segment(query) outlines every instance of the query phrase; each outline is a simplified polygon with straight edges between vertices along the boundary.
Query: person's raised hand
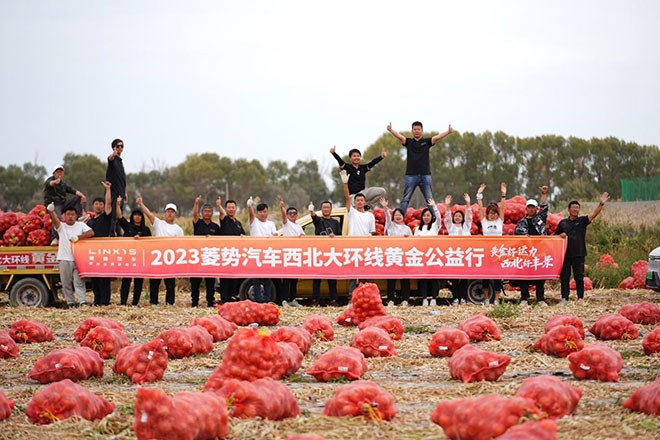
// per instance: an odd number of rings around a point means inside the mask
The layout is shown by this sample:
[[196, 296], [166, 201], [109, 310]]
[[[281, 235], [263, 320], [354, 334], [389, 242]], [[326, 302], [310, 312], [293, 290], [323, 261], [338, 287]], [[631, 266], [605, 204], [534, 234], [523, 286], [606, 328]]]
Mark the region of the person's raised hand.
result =
[[116, 200], [116, 205], [119, 206], [121, 205], [122, 197], [120, 196], [118, 196]]
[[487, 185], [483, 183], [481, 184], [480, 185], [477, 191], [478, 194], [484, 193], [482, 192], [485, 190], [486, 186]]
[[385, 159], [387, 156], [388, 155], [387, 151], [383, 150], [380, 154], [381, 158]]
[[388, 208], [388, 201], [383, 197], [382, 196], [379, 200], [379, 202], [384, 209], [387, 210]]
[[386, 128], [388, 132], [391, 132], [392, 128], [392, 124], [393, 123], [389, 122]]
[[137, 196], [136, 202], [138, 206], [143, 206], [143, 200], [141, 196], [139, 196], [138, 198]]
[[48, 204], [46, 208], [48, 212], [53, 212], [55, 211], [55, 207], [53, 202], [52, 202]]
[[432, 206], [436, 206], [436, 203], [434, 199], [432, 198], [430, 198], [426, 200], [427, 204], [427, 205]]
[[200, 195], [198, 195], [195, 199], [194, 201], [196, 205], [197, 204], [201, 203], [202, 199], [202, 196]]
[[501, 185], [501, 193], [504, 197], [506, 195], [507, 191], [507, 184], [504, 182], [502, 182]]
[[341, 180], [343, 184], [347, 184], [349, 180], [349, 177], [346, 171], [347, 170], [341, 170], [340, 175]]
[[329, 151], [330, 151], [331, 154], [334, 154], [336, 150], [336, 147], [334, 146], [332, 146]]
[[447, 130], [449, 134], [453, 133], [454, 131], [454, 130], [451, 125], [452, 124], [449, 124], [448, 129], [449, 130]]
[[451, 195], [447, 195], [444, 200], [445, 204], [446, 206], [447, 204], [447, 206], [451, 204], [452, 199]]
[[313, 203], [313, 202], [310, 201], [310, 204], [308, 205], [308, 209], [310, 212], [314, 212], [315, 211], [315, 207]]
[[253, 207], [254, 205], [254, 200], [252, 196], [250, 196], [247, 201], [247, 203], [246, 201], [248, 207]]
[[109, 189], [111, 186], [111, 182], [107, 181], [103, 181], [102, 184], [106, 189]]
[[601, 194], [599, 198], [599, 202], [604, 205], [609, 199], [609, 194], [606, 192], [605, 192]]

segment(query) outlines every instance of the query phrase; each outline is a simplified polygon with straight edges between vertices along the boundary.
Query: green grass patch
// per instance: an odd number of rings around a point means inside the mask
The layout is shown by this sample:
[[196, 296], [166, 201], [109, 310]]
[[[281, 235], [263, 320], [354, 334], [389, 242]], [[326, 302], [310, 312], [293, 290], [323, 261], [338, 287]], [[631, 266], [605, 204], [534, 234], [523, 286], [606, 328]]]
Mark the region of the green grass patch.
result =
[[499, 304], [494, 306], [488, 314], [492, 318], [507, 318], [512, 317], [518, 315], [518, 308], [519, 308], [518, 304], [506, 302], [500, 302]]
[[404, 331], [405, 333], [424, 334], [431, 334], [435, 333], [436, 329], [436, 328], [430, 326], [424, 325], [409, 325], [411, 326], [406, 326]]

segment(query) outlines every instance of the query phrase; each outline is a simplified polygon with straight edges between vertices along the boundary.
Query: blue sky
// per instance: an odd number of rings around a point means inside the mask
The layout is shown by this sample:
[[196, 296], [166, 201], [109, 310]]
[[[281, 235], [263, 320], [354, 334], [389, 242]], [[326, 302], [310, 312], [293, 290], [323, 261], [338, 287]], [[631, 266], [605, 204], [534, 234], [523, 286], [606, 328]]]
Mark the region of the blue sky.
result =
[[334, 163], [327, 151], [334, 144], [341, 154], [353, 147], [365, 148], [381, 135], [390, 120], [398, 131], [407, 130], [414, 119], [423, 121], [427, 130], [443, 131], [450, 122], [456, 130], [477, 132], [501, 130], [519, 136], [554, 134], [587, 138], [613, 136], [642, 144], [660, 145], [660, 47], [660, 3], [651, 1], [557, 1], [553, 2], [505, 1], [446, 2], [442, 1], [337, 1], [329, 3], [302, 1], [112, 1], [4, 1], [0, 2], [0, 91], [0, 129], [3, 139], [3, 164], [36, 161], [51, 169], [66, 152], [91, 153], [103, 158], [110, 153], [110, 141], [117, 136], [126, 141], [125, 164], [129, 172], [180, 163], [188, 153], [212, 151], [225, 156], [275, 160], [317, 159], [326, 170]]

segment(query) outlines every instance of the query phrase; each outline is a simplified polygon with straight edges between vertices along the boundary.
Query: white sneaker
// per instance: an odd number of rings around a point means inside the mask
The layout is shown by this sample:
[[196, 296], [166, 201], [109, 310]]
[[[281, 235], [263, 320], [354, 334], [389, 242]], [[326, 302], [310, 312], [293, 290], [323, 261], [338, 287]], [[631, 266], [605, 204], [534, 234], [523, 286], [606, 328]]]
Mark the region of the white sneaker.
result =
[[457, 305], [460, 304], [460, 300], [458, 299], [454, 299], [452, 302], [453, 305]]
[[529, 305], [527, 300], [521, 300], [519, 304], [521, 307], [525, 307]]
[[295, 299], [288, 304], [292, 307], [299, 307], [303, 306], [296, 300], [298, 299]]
[[436, 306], [437, 304], [436, 299], [431, 299], [429, 302], [429, 306]]
[[422, 304], [422, 306], [429, 306], [429, 302], [428, 299], [424, 298], [426, 299], [423, 299]]
[[392, 301], [388, 301], [387, 307], [392, 307], [394, 306], [394, 302]]
[[282, 307], [289, 307], [289, 303], [286, 301], [282, 301]]
[[409, 305], [408, 301], [405, 300], [401, 302], [400, 306], [405, 307], [409, 306]]
[[548, 307], [548, 304], [544, 301], [538, 301], [537, 304], [538, 306], [543, 307]]
[[568, 304], [568, 300], [567, 300], [563, 298], [562, 298], [558, 304], [560, 306], [564, 306]]

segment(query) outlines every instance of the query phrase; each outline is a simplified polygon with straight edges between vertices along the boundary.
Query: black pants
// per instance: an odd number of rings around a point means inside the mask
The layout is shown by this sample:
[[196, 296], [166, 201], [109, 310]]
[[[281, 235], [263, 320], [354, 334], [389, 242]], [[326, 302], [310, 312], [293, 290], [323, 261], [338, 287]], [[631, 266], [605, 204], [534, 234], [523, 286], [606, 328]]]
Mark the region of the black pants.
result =
[[234, 296], [238, 296], [239, 287], [239, 280], [234, 278], [220, 278], [220, 286], [221, 302], [226, 303], [231, 302]]
[[[215, 285], [216, 279], [211, 277], [207, 278], [203, 278], [205, 283], [206, 291], [206, 300], [209, 307], [213, 306], [215, 302]], [[200, 293], [200, 289], [202, 278], [190, 278], [191, 288], [191, 294], [192, 306], [194, 307], [198, 306], [199, 302]]]
[[[338, 297], [337, 292], [337, 281], [333, 279], [327, 279], [330, 301], [337, 301]], [[321, 296], [321, 284], [322, 280], [318, 279], [313, 279], [313, 299], [318, 302], [320, 302]]]
[[[111, 236], [119, 237], [123, 236], [123, 232], [121, 226], [119, 225], [118, 218], [116, 212], [116, 203], [118, 195], [116, 194], [112, 194], [111, 199], [112, 212], [111, 213]], [[124, 210], [125, 196], [120, 203], [120, 209], [123, 215]]]
[[[166, 289], [166, 303], [174, 306], [175, 300], [175, 278], [167, 278], [163, 279]], [[161, 279], [150, 279], [150, 304], [157, 305], [159, 301], [159, 291]]]
[[575, 280], [576, 284], [577, 297], [581, 300], [584, 296], [584, 273], [585, 257], [565, 257], [560, 275], [561, 285], [561, 297], [566, 300], [569, 300], [570, 288], [570, 281], [571, 269], [573, 272], [573, 276]]
[[[403, 301], [408, 301], [410, 297], [410, 279], [400, 279], [401, 293]], [[388, 301], [394, 301], [395, 297], [396, 279], [387, 279], [387, 297]]]
[[134, 290], [132, 302], [134, 306], [138, 305], [141, 296], [143, 285], [144, 278], [123, 278], [121, 284], [120, 297], [121, 305], [127, 305], [129, 291], [130, 291], [131, 280], [133, 280], [134, 286]]
[[92, 288], [94, 295], [94, 305], [110, 305], [111, 289], [111, 282], [110, 278], [102, 277], [92, 277]]
[[529, 286], [533, 283], [536, 287], [536, 297], [537, 301], [544, 301], [544, 286], [545, 280], [541, 280], [531, 281], [523, 280], [519, 282], [521, 293], [521, 300], [525, 300], [529, 299]]
[[451, 279], [449, 288], [453, 299], [467, 300], [467, 281], [462, 279]]
[[423, 298], [434, 298], [437, 296], [438, 288], [438, 282], [434, 279], [419, 279], [418, 282], [418, 289], [419, 295]]
[[281, 298], [289, 302], [296, 299], [297, 291], [297, 287], [298, 279], [282, 279], [282, 294]]

